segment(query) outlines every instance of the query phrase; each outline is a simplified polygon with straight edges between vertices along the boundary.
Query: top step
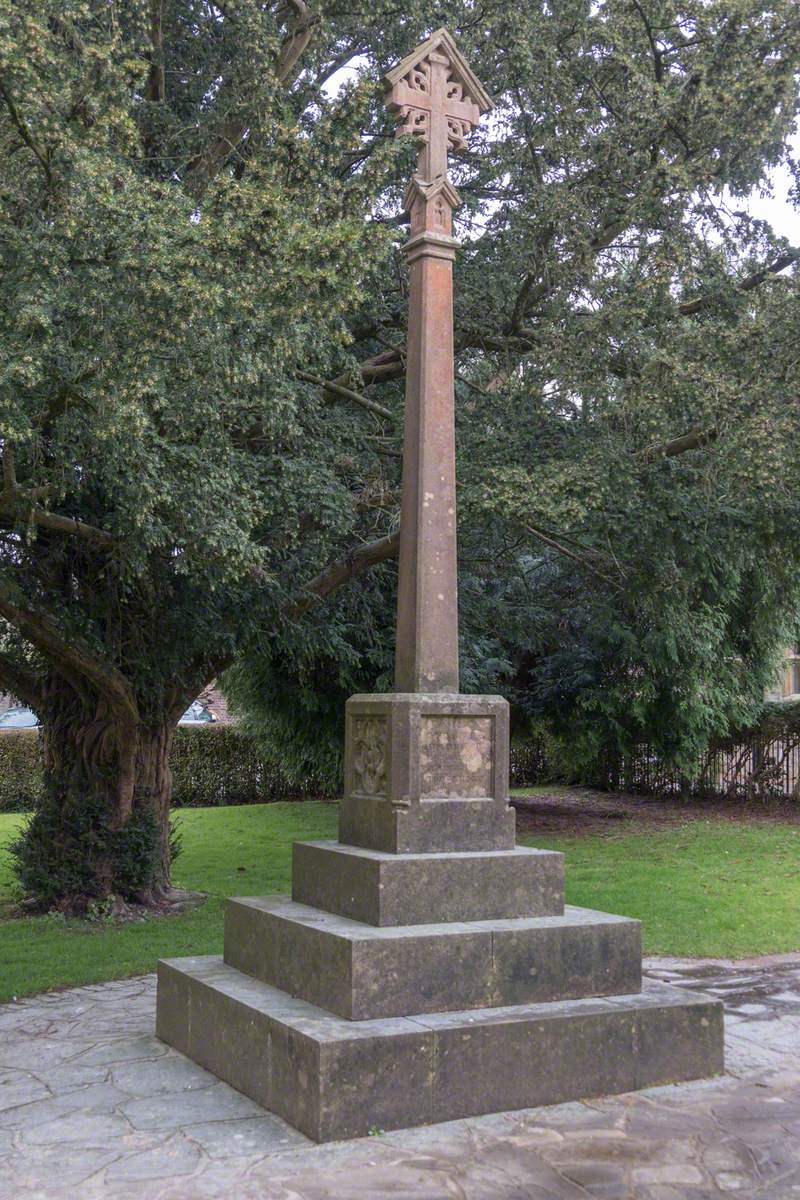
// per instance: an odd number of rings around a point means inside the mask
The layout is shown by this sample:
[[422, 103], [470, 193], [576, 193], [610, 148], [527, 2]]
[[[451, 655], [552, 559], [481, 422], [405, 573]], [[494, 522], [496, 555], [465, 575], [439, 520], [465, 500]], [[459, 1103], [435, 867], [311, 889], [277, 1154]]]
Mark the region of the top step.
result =
[[294, 842], [293, 855], [292, 898], [298, 902], [375, 926], [392, 926], [563, 915], [564, 909], [564, 879], [563, 854], [520, 846], [509, 850], [406, 854], [386, 853], [331, 841]]

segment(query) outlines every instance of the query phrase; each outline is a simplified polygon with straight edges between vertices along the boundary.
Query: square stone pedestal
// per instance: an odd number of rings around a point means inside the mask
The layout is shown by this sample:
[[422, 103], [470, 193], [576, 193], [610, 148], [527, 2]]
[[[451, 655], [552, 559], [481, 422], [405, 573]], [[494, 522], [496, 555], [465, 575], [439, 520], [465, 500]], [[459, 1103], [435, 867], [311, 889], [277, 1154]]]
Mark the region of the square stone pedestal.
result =
[[391, 693], [353, 696], [346, 704], [345, 791], [340, 807], [340, 840], [344, 843], [392, 853], [437, 852], [465, 850], [505, 850], [514, 847], [514, 815], [508, 804], [509, 711], [507, 702], [500, 696], [467, 696], [438, 693], [427, 694]]
[[157, 1035], [317, 1141], [365, 1135], [375, 1128], [387, 1129], [617, 1092], [711, 1075], [723, 1068], [722, 1004], [660, 983], [642, 986], [639, 922], [564, 905], [563, 855], [514, 845], [514, 812], [508, 805], [508, 707], [502, 698], [399, 694], [355, 697], [347, 704], [346, 792], [340, 808], [340, 842], [295, 843], [291, 897], [237, 898], [227, 903], [223, 957], [168, 960], [159, 964]]

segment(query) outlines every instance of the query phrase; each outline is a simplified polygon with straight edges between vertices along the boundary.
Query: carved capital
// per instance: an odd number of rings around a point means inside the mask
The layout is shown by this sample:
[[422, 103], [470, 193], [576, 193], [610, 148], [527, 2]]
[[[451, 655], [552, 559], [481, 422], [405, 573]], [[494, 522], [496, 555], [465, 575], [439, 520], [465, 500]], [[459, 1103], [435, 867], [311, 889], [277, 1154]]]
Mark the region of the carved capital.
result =
[[433, 257], [453, 261], [460, 243], [457, 239], [451, 236], [424, 230], [410, 238], [403, 248], [409, 264], [421, 257]]

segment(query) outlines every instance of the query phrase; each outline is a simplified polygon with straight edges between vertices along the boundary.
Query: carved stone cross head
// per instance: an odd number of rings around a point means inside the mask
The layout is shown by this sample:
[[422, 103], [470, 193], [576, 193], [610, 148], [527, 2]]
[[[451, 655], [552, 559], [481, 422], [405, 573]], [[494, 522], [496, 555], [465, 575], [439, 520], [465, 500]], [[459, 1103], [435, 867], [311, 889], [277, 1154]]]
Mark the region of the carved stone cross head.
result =
[[[386, 77], [390, 87], [386, 97], [387, 107], [396, 114], [399, 122], [397, 134], [414, 134], [421, 142], [415, 186], [417, 191], [424, 188], [432, 207], [438, 198], [439, 212], [432, 210], [428, 227], [437, 226], [449, 233], [450, 214], [459, 201], [458, 194], [447, 182], [447, 158], [449, 150], [465, 150], [467, 137], [482, 115], [493, 108], [492, 101], [460, 53], [447, 30], [441, 28], [398, 64]], [[442, 211], [446, 201], [448, 212]]]

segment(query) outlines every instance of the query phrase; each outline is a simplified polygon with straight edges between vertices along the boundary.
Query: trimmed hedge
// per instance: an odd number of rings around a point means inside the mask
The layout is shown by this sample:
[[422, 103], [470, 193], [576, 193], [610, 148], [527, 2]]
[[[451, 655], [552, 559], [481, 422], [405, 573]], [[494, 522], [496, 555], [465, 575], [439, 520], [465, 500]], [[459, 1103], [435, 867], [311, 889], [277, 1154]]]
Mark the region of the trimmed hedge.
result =
[[[319, 780], [309, 777], [300, 788], [290, 785], [283, 776], [279, 764], [269, 761], [257, 752], [252, 742], [233, 726], [208, 724], [201, 726], [181, 726], [176, 732], [171, 759], [173, 779], [173, 807], [260, 803], [292, 797], [324, 796], [326, 791]], [[43, 789], [38, 729], [0, 731], [0, 812], [27, 811], [35, 808]]]
[[171, 764], [173, 779], [173, 807], [218, 806], [266, 802], [293, 797], [323, 796], [327, 793], [320, 780], [310, 777], [299, 788], [288, 783], [278, 763], [269, 760], [259, 753], [252, 742], [234, 726], [229, 725], [179, 726], [173, 745]]
[[43, 787], [38, 729], [33, 728], [23, 729], [11, 729], [0, 732], [0, 812], [28, 811], [34, 808], [41, 796]]
[[[309, 776], [299, 788], [288, 783], [279, 764], [260, 755], [253, 743], [233, 725], [206, 724], [201, 726], [180, 726], [176, 732], [171, 759], [173, 782], [173, 807], [218, 806], [267, 802], [280, 799], [330, 796], [331, 792], [321, 779]], [[38, 729], [0, 730], [0, 812], [27, 811], [35, 807], [43, 789]], [[547, 766], [541, 742], [531, 740], [512, 745], [511, 754], [511, 782], [515, 787], [544, 781]]]

